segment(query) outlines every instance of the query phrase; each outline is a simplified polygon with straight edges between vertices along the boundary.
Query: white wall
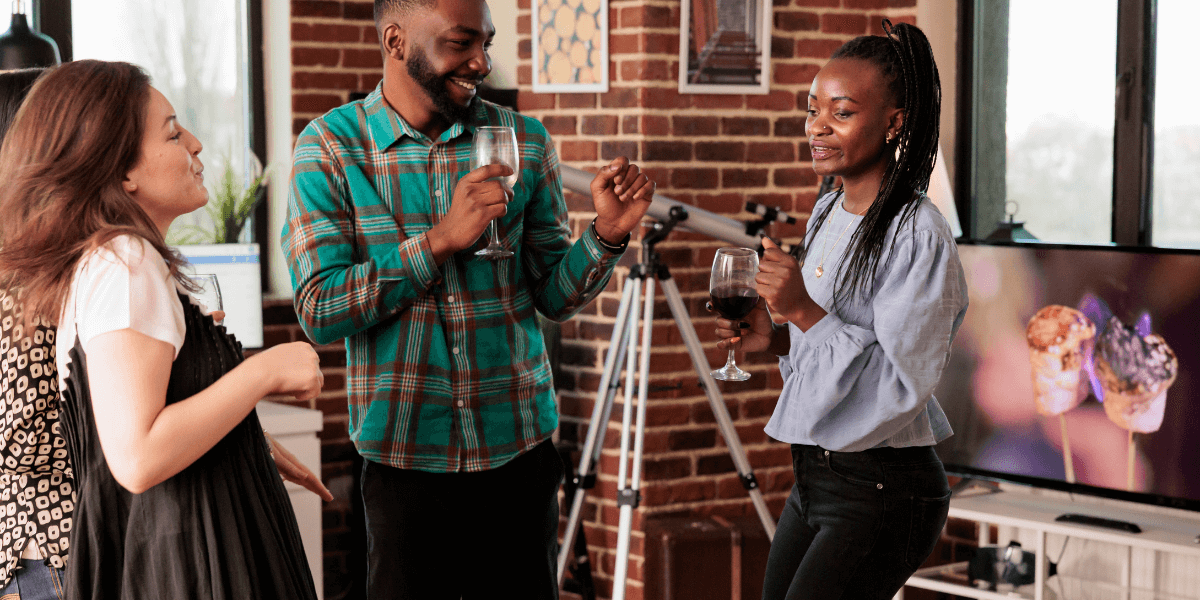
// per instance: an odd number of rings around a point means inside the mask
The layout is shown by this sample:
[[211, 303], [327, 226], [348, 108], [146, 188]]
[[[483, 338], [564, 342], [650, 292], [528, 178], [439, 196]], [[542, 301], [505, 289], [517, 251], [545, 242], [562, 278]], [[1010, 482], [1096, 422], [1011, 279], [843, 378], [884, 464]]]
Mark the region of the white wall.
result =
[[919, 0], [917, 8], [917, 24], [930, 40], [939, 71], [942, 88], [942, 111], [940, 127], [940, 142], [951, 183], [955, 175], [954, 150], [957, 136], [955, 127], [957, 94], [957, 0]]
[[517, 6], [517, 0], [490, 0], [488, 4], [491, 11], [492, 20], [497, 31], [490, 54], [493, 62], [493, 71], [488, 81], [491, 86], [498, 88], [518, 88], [517, 72], [518, 54], [517, 50], [518, 44], [516, 29], [518, 11]]

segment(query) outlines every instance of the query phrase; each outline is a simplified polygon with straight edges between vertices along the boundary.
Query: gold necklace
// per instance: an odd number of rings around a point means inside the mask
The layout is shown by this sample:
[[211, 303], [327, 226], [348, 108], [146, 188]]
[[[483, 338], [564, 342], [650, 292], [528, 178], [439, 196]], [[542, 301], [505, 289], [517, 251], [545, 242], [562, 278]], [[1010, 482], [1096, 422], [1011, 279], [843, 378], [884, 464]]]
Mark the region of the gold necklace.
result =
[[[823, 265], [828, 255], [829, 250], [828, 239], [828, 231], [823, 237], [823, 244], [821, 260], [819, 264], [814, 270], [814, 274], [818, 279], [824, 275]], [[839, 243], [841, 239], [853, 224], [855, 220], [853, 216], [849, 220], [846, 227], [839, 235], [834, 244], [834, 248]], [[843, 191], [842, 197], [839, 202], [839, 208], [844, 209], [844, 202], [845, 196]]]

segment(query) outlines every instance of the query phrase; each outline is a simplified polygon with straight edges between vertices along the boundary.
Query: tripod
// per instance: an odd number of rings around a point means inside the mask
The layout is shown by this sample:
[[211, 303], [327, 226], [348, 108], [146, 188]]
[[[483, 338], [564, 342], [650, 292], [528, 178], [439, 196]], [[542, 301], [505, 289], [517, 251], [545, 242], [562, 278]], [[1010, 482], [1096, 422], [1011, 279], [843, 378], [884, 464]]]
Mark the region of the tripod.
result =
[[[650, 347], [656, 279], [660, 282], [674, 319], [708, 399], [743, 485], [748, 492], [769, 538], [773, 538], [775, 526], [720, 393], [712, 376], [700, 341], [668, 268], [660, 263], [655, 248], [687, 214], [681, 206], [671, 208], [667, 222], [656, 222], [642, 242], [642, 261], [632, 269], [626, 281], [578, 468], [573, 479], [575, 493], [569, 496], [571, 504], [567, 526], [558, 557], [558, 571], [561, 584], [569, 554], [574, 549], [581, 564], [587, 561], [586, 548], [581, 555], [573, 542], [579, 528], [585, 492], [596, 484], [593, 466], [599, 463], [602, 443], [619, 383], [620, 365], [625, 362], [625, 379], [618, 481], [619, 528], [612, 600], [624, 600], [633, 510], [640, 502], [640, 483], [645, 416], [649, 377]], [[640, 356], [636, 336], [638, 325], [637, 302], [644, 299], [644, 309]], [[638, 395], [636, 419], [634, 423], [632, 396], [636, 371]], [[633, 434], [632, 466], [630, 474], [630, 438]]]

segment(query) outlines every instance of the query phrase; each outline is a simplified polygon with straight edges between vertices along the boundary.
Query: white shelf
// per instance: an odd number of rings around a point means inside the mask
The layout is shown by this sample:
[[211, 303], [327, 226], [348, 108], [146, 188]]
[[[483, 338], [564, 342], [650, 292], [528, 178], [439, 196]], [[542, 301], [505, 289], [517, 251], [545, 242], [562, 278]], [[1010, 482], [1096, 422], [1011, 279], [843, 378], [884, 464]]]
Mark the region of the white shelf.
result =
[[[1048, 600], [1057, 596], [1046, 588], [1045, 556], [1047, 535], [1054, 534], [1124, 546], [1130, 557], [1134, 548], [1200, 558], [1200, 516], [1190, 517], [1138, 509], [1075, 501], [1070, 499], [1015, 492], [999, 492], [952, 498], [949, 517], [974, 521], [981, 524], [981, 545], [989, 544], [986, 524], [1036, 531], [1036, 555], [1035, 584], [1018, 589], [1016, 594], [987, 591], [939, 577], [937, 568], [925, 569], [908, 581], [907, 586], [938, 591], [970, 598], [995, 600], [1021, 597], [1036, 600]], [[1142, 529], [1141, 534], [1054, 520], [1067, 512], [1133, 522]], [[1173, 596], [1096, 582], [1084, 582], [1106, 597], [1166, 600]], [[1073, 578], [1065, 577], [1064, 583], [1070, 583]], [[950, 571], [943, 567], [943, 576]]]

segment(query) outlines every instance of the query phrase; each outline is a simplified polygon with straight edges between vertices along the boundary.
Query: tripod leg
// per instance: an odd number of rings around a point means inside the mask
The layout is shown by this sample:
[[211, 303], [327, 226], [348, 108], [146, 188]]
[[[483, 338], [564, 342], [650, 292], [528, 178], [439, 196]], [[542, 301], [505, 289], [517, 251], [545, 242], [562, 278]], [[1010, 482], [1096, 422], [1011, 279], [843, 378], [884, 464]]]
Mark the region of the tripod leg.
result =
[[616, 390], [619, 385], [618, 373], [626, 352], [625, 338], [635, 334], [630, 333], [630, 316], [636, 317], [636, 298], [633, 294], [634, 290], [631, 280], [627, 280], [619, 307], [601, 379], [575, 477], [578, 482], [574, 493], [568, 497], [571, 507], [558, 558], [558, 575], [560, 586], [565, 576], [567, 562], [574, 547], [573, 540], [579, 529], [586, 490], [591, 487], [589, 478], [593, 465], [597, 464]]
[[769, 538], [773, 539], [775, 528], [774, 520], [766, 504], [750, 466], [744, 450], [715, 381], [712, 376], [700, 341], [674, 281], [665, 267], [659, 276], [662, 281], [662, 287], [677, 326], [685, 343], [696, 371], [700, 378], [722, 435], [725, 440], [736, 468], [754, 504], [759, 517]]
[[[653, 327], [654, 281], [653, 277], [646, 277], [645, 301], [642, 328], [641, 353], [638, 368], [638, 400], [630, 483], [628, 487], [624, 487], [626, 460], [626, 450], [628, 441], [631, 386], [626, 388], [625, 418], [622, 439], [620, 489], [618, 498], [619, 514], [618, 537], [616, 551], [612, 600], [624, 600], [625, 596], [629, 549], [632, 523], [632, 512], [640, 500], [640, 478], [642, 462], [645, 417], [648, 391], [650, 348]], [[633, 340], [630, 341], [631, 360], [633, 352]], [[627, 386], [633, 381], [627, 378]]]

